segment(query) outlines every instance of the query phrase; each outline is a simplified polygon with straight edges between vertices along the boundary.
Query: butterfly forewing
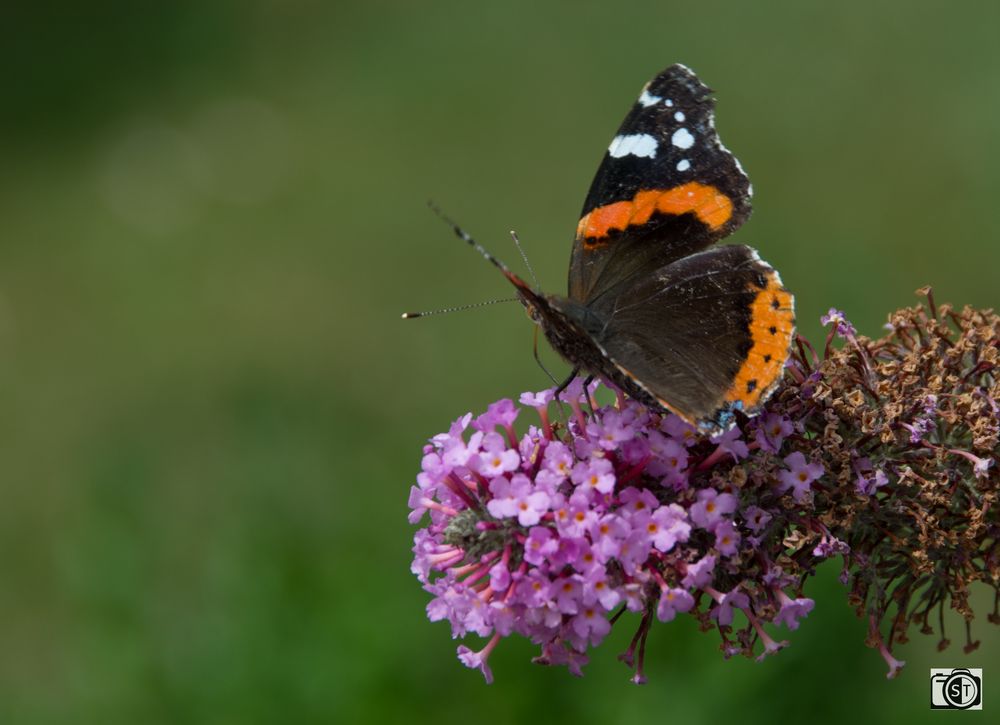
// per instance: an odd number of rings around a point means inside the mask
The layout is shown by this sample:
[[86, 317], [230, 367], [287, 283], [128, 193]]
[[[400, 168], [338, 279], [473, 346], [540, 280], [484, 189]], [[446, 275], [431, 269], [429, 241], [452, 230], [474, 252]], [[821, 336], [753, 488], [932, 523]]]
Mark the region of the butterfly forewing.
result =
[[687, 68], [677, 64], [666, 69], [646, 85], [607, 149], [584, 204], [573, 247], [569, 277], [569, 298], [587, 303], [611, 292], [625, 280], [703, 249], [735, 230], [750, 214], [750, 184], [735, 158], [722, 146], [714, 127], [714, 103], [709, 89]]

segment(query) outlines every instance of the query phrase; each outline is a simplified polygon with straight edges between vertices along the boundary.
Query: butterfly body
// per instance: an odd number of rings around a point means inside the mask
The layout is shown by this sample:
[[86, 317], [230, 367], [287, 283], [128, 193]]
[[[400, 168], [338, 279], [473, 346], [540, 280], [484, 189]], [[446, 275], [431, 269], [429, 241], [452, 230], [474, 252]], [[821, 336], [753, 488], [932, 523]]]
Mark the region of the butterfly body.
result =
[[747, 245], [715, 245], [741, 225], [750, 215], [751, 185], [737, 160], [721, 143], [714, 127], [714, 103], [710, 91], [689, 68], [675, 64], [656, 76], [645, 87], [610, 144], [586, 198], [577, 227], [570, 260], [568, 296], [547, 295], [531, 287], [505, 267], [501, 267], [550, 343], [574, 367], [611, 380], [629, 395], [650, 406], [673, 412], [707, 432], [720, 432], [733, 424], [736, 412], [756, 414], [780, 381], [794, 335], [794, 301], [775, 270]]

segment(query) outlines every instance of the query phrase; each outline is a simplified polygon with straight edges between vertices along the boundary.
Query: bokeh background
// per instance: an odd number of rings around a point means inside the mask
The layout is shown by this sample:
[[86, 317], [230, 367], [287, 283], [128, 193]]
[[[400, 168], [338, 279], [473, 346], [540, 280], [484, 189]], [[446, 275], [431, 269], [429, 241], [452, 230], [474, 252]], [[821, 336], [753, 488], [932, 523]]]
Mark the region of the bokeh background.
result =
[[1000, 700], [999, 629], [977, 622], [982, 648], [970, 657], [919, 636], [898, 652], [910, 665], [891, 683], [829, 566], [811, 588], [818, 605], [784, 652], [762, 664], [720, 658], [716, 639], [683, 620], [653, 629], [648, 662], [650, 685], [636, 689], [615, 657], [632, 633], [627, 619], [596, 653], [584, 679], [528, 664], [534, 648], [511, 639], [495, 652], [493, 687], [457, 662], [446, 625], [425, 620], [426, 596], [411, 576], [406, 501], [425, 440], [463, 412], [547, 383], [531, 356], [532, 327], [515, 304], [403, 323], [399, 312], [474, 302], [510, 293], [494, 270], [458, 242], [424, 207], [431, 196], [501, 256], [518, 261], [506, 232], [516, 228], [545, 287], [561, 292], [578, 209], [605, 147], [644, 81], [670, 62], [690, 64], [718, 92], [718, 128], [755, 183], [755, 216], [735, 237], [756, 244], [797, 294], [802, 331], [817, 339], [819, 314], [836, 304], [869, 335], [922, 284], [934, 284], [940, 301], [997, 305], [1000, 76], [1000, 4], [971, 2], [502, 2], [98, 2], [6, 5], [0, 12], [0, 426], [0, 723], [636, 722], [930, 721], [928, 666], [986, 666], [986, 708]]

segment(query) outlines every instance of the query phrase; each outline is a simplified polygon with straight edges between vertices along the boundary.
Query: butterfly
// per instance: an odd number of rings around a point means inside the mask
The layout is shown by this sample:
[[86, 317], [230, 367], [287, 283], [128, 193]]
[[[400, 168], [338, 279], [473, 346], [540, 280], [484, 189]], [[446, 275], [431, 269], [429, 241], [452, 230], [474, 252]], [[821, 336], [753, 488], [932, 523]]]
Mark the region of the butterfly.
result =
[[518, 296], [555, 350], [573, 367], [573, 375], [583, 372], [610, 380], [631, 397], [651, 407], [672, 412], [707, 433], [720, 433], [733, 425], [738, 411], [749, 416], [759, 411], [781, 379], [795, 333], [794, 300], [775, 270], [750, 247], [741, 244], [715, 245], [742, 225], [751, 213], [752, 186], [736, 158], [722, 145], [714, 126], [714, 101], [709, 90], [687, 66], [672, 65], [647, 83], [609, 145], [587, 195], [577, 227], [570, 258], [568, 295], [543, 294], [493, 259], [517, 290]]

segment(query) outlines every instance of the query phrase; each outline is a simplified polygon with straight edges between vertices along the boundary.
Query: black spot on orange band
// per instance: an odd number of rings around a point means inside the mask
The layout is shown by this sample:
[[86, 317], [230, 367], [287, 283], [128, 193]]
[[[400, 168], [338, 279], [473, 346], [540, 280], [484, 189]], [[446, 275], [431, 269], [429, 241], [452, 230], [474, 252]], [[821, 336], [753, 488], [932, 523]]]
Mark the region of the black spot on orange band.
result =
[[751, 344], [731, 386], [724, 396], [724, 401], [741, 404], [746, 411], [756, 407], [765, 393], [769, 391], [781, 376], [794, 331], [793, 296], [783, 288], [776, 273], [772, 270], [765, 275], [764, 283], [757, 287], [752, 281], [749, 286], [756, 294], [751, 306], [749, 329]]

